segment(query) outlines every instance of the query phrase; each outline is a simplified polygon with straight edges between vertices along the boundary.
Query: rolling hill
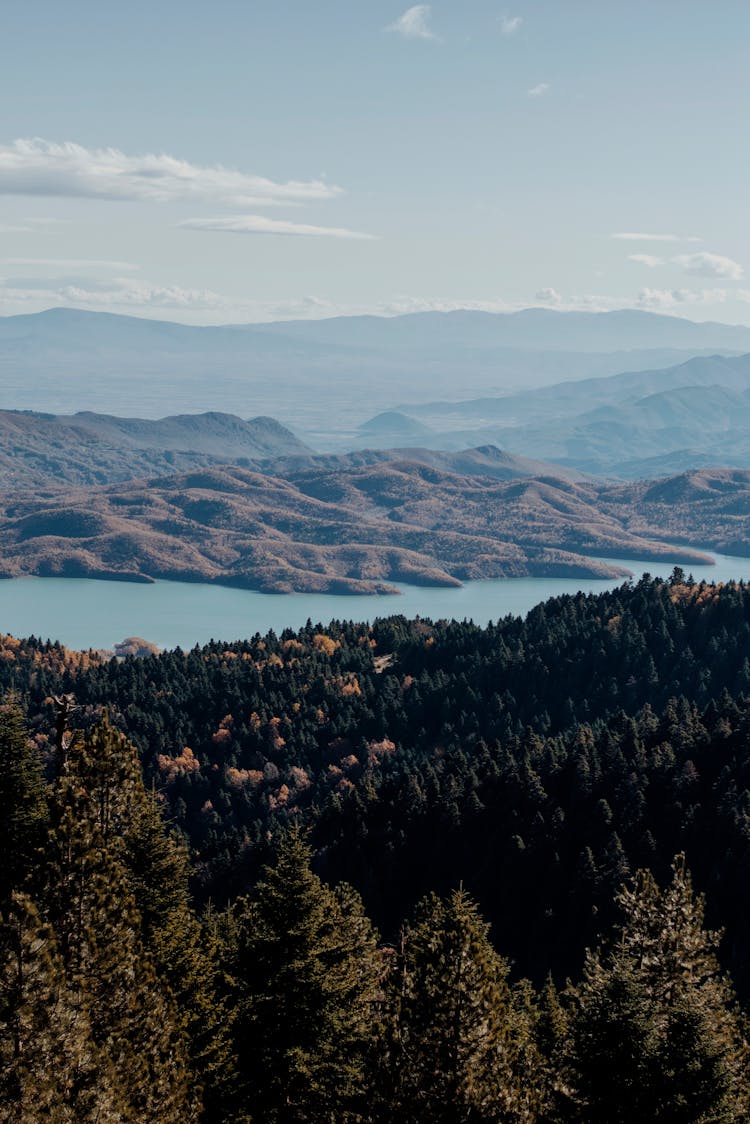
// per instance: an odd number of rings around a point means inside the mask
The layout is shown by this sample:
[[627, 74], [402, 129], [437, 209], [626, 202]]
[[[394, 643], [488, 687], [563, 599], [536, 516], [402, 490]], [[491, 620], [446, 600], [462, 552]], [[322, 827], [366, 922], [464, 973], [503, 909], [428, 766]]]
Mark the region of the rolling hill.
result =
[[626, 525], [631, 512], [624, 497], [610, 494], [603, 503], [599, 485], [547, 476], [501, 479], [487, 475], [466, 475], [410, 460], [385, 459], [356, 467], [311, 466], [303, 461], [284, 475], [263, 474], [239, 467], [207, 468], [168, 477], [98, 487], [57, 489], [42, 498], [21, 494], [8, 496], [0, 509], [0, 572], [4, 577], [32, 574], [150, 580], [157, 577], [223, 583], [276, 592], [304, 591], [365, 593], [393, 591], [393, 582], [452, 586], [471, 579], [519, 576], [615, 576], [626, 571], [596, 560], [601, 557], [666, 559], [689, 564], [708, 560], [690, 547], [675, 548], [661, 541], [661, 528], [637, 532]]
[[65, 416], [0, 410], [0, 489], [43, 490], [61, 485], [83, 485], [121, 481], [144, 475], [164, 475], [219, 463], [257, 464], [274, 457], [307, 454], [308, 447], [272, 418], [260, 417], [245, 421], [237, 417], [216, 412], [168, 417], [154, 421], [137, 418], [123, 418], [86, 412]]
[[671, 541], [689, 543], [700, 546], [710, 543], [713, 548], [730, 555], [745, 556], [750, 555], [750, 471], [714, 468], [688, 472], [656, 482], [643, 481], [613, 489], [602, 496], [607, 511], [616, 516], [618, 511], [627, 512], [623, 523], [629, 532], [646, 535], [658, 526]]

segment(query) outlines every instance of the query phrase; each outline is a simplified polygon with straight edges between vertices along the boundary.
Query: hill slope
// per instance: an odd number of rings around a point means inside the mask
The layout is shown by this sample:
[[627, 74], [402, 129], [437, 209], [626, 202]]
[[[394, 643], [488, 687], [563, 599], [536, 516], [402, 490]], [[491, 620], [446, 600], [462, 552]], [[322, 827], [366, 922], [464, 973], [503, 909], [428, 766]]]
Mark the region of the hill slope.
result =
[[668, 479], [655, 482], [641, 481], [605, 492], [602, 496], [606, 510], [617, 517], [618, 511], [626, 513], [624, 523], [627, 529], [634, 534], [650, 534], [657, 526], [672, 541], [689, 543], [700, 546], [709, 543], [718, 550], [731, 555], [746, 556], [750, 553], [750, 471], [719, 468], [711, 468], [688, 472]]
[[672, 548], [660, 541], [660, 529], [644, 536], [625, 527], [630, 510], [617, 496], [604, 507], [596, 485], [546, 476], [502, 480], [486, 475], [463, 475], [430, 465], [401, 460], [382, 460], [356, 468], [298, 467], [280, 475], [265, 475], [238, 467], [211, 468], [165, 478], [97, 488], [52, 490], [43, 499], [11, 495], [0, 510], [0, 570], [6, 577], [24, 573], [116, 577], [139, 581], [157, 577], [220, 582], [273, 591], [389, 592], [394, 581], [447, 585], [470, 579], [515, 576], [615, 575], [624, 571], [593, 560], [591, 556], [664, 558], [689, 563], [707, 559], [689, 548]]
[[721, 463], [739, 467], [750, 467], [750, 354], [737, 357], [697, 357], [669, 369], [627, 372], [605, 378], [559, 384], [523, 394], [411, 407], [414, 418], [428, 423], [435, 433], [434, 443], [443, 448], [455, 448], [478, 441], [497, 443], [512, 451], [573, 466], [584, 472], [630, 477], [659, 472], [658, 458], [665, 458], [663, 471]]
[[115, 417], [87, 412], [66, 416], [0, 411], [0, 489], [44, 489], [54, 485], [83, 485], [127, 480], [145, 474], [167, 474], [219, 463], [257, 463], [272, 457], [306, 454], [309, 448], [272, 418], [261, 417], [245, 421], [231, 415], [212, 412], [206, 414], [173, 416], [157, 420]]

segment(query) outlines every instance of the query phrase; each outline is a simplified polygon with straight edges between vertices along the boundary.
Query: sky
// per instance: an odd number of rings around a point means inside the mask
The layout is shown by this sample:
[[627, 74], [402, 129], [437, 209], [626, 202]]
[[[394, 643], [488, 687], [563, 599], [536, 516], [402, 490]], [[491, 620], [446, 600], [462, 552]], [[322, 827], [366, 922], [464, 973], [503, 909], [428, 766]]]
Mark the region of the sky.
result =
[[502, 311], [535, 305], [564, 309], [642, 308], [698, 319], [750, 324], [750, 149], [745, 141], [750, 92], [750, 1], [742, 0], [441, 0], [416, 6], [383, 0], [127, 0], [3, 0], [0, 39], [0, 316], [63, 305], [194, 323], [220, 323], [467, 307]]

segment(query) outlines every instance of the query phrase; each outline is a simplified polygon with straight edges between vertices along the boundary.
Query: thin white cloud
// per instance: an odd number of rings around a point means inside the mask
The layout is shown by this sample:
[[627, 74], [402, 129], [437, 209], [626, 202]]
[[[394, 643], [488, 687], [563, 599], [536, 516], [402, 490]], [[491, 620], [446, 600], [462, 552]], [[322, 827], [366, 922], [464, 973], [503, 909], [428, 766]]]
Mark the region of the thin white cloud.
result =
[[512, 36], [519, 30], [522, 25], [523, 21], [522, 17], [518, 16], [510, 16], [506, 15], [499, 18], [501, 35], [508, 36]]
[[19, 284], [0, 282], [0, 306], [33, 302], [40, 307], [59, 305], [92, 308], [115, 309], [159, 307], [176, 309], [191, 308], [207, 311], [221, 307], [223, 298], [207, 289], [188, 289], [177, 286], [164, 286], [143, 282], [135, 282], [129, 278], [115, 278], [108, 284], [87, 280], [57, 285], [51, 284], [49, 279], [25, 282], [23, 287]]
[[40, 233], [40, 229], [51, 228], [60, 225], [65, 224], [68, 220], [60, 218], [42, 217], [21, 219], [11, 224], [0, 224], [0, 234], [7, 233]]
[[128, 262], [99, 259], [60, 259], [38, 258], [15, 258], [9, 257], [1, 259], [3, 265], [18, 267], [42, 267], [51, 272], [58, 273], [83, 272], [102, 269], [110, 271], [135, 271], [139, 269], [138, 265]]
[[472, 310], [499, 313], [513, 313], [533, 307], [535, 303], [559, 311], [605, 312], [633, 308], [687, 315], [690, 309], [721, 304], [736, 297], [750, 303], [750, 290], [730, 291], [723, 288], [698, 290], [680, 289], [670, 290], [644, 289], [635, 296], [621, 296], [597, 293], [564, 295], [549, 286], [537, 291], [534, 301], [527, 300], [438, 298], [399, 297], [373, 305], [339, 307], [326, 315], [368, 314], [392, 316], [415, 312]]
[[374, 240], [376, 236], [344, 228], [330, 227], [290, 222], [285, 220], [276, 220], [257, 215], [230, 216], [188, 219], [178, 225], [186, 229], [261, 235], [325, 237], [350, 240]]
[[187, 289], [177, 286], [142, 285], [136, 284], [128, 285], [124, 284], [111, 291], [100, 292], [95, 290], [89, 290], [83, 286], [67, 285], [62, 291], [65, 298], [71, 301], [83, 301], [108, 306], [115, 304], [125, 304], [133, 306], [151, 305], [160, 307], [214, 309], [221, 305], [221, 297], [207, 289]]
[[429, 21], [432, 7], [428, 4], [418, 4], [409, 8], [392, 23], [386, 26], [385, 31], [397, 33], [408, 39], [436, 39], [435, 35], [429, 27]]
[[729, 280], [741, 280], [744, 276], [744, 269], [741, 264], [725, 256], [707, 252], [700, 252], [689, 254], [679, 254], [668, 258], [645, 253], [628, 254], [628, 260], [652, 269], [669, 265], [677, 266], [690, 275]]
[[672, 259], [674, 263], [683, 268], [686, 273], [698, 276], [722, 278], [729, 280], [741, 280], [744, 276], [744, 269], [741, 264], [725, 256], [707, 252], [698, 252], [698, 253], [678, 255]]
[[357, 314], [364, 313], [386, 316], [395, 316], [433, 311], [442, 312], [464, 311], [509, 312], [514, 311], [521, 306], [498, 298], [488, 299], [425, 298], [402, 295], [386, 301], [382, 301], [373, 306], [362, 307], [356, 310]]
[[685, 305], [708, 305], [724, 303], [729, 295], [726, 289], [720, 288], [699, 290], [681, 289], [661, 289], [645, 288], [639, 293], [636, 302], [636, 306], [650, 310], [661, 310], [678, 308]]
[[259, 176], [220, 166], [199, 166], [166, 154], [128, 155], [115, 148], [92, 149], [70, 142], [60, 143], [35, 138], [17, 140], [9, 145], [0, 145], [0, 194], [30, 196], [75, 197], [163, 202], [200, 200], [237, 206], [257, 206], [301, 203], [335, 197], [343, 190], [320, 180], [276, 182]]
[[652, 269], [667, 263], [664, 258], [649, 254], [637, 253], [628, 255], [628, 260], [638, 264], [642, 264]]
[[618, 232], [610, 235], [611, 239], [627, 241], [645, 241], [668, 242], [689, 242], [693, 243], [703, 241], [699, 238], [694, 236], [681, 236], [669, 233]]
[[142, 316], [146, 318], [167, 318], [178, 322], [198, 324], [253, 323], [292, 319], [314, 319], [347, 313], [352, 310], [315, 296], [306, 296], [274, 301], [255, 300], [224, 295], [208, 289], [158, 284], [126, 277], [102, 282], [91, 278], [57, 284], [45, 279], [16, 281], [0, 278], [0, 314], [11, 315], [21, 312], [34, 312], [53, 307], [68, 307]]
[[549, 93], [551, 87], [548, 83], [542, 82], [527, 90], [527, 96], [531, 98], [539, 98], [544, 96]]

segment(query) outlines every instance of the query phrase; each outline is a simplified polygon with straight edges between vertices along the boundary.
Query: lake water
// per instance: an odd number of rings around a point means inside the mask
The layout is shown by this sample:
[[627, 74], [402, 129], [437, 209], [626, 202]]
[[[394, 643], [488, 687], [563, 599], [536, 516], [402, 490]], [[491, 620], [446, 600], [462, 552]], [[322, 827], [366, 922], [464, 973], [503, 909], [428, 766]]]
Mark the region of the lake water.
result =
[[[471, 582], [458, 589], [401, 586], [401, 596], [341, 596], [318, 594], [273, 595], [208, 585], [168, 582], [137, 584], [80, 579], [26, 578], [0, 581], [0, 633], [56, 639], [73, 648], [109, 648], [127, 636], [141, 636], [165, 648], [189, 648], [212, 638], [230, 641], [269, 631], [301, 627], [308, 620], [325, 623], [335, 618], [362, 621], [395, 614], [439, 618], [471, 619], [482, 625], [510, 613], [522, 616], [547, 597], [584, 590], [594, 592], [616, 587], [622, 580], [525, 578]], [[750, 558], [734, 558], [713, 553], [716, 565], [689, 567], [696, 580], [719, 581], [744, 579], [750, 583]], [[674, 564], [631, 560], [611, 560], [631, 570], [637, 579], [644, 572], [668, 578]]]

